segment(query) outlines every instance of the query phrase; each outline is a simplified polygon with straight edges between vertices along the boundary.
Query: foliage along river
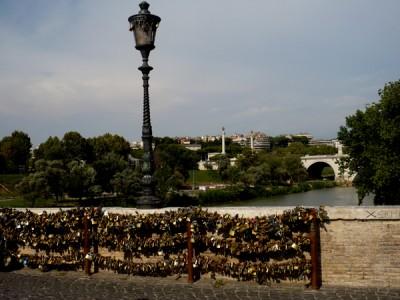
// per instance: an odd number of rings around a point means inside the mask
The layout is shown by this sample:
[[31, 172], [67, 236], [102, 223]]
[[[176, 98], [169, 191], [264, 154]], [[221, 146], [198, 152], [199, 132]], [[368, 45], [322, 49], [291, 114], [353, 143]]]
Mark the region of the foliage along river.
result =
[[[221, 206], [315, 206], [357, 206], [358, 204], [356, 189], [352, 187], [335, 187], [333, 188], [322, 189], [299, 193], [274, 196], [266, 198], [259, 198], [243, 201], [234, 201], [221, 204]], [[363, 206], [373, 206], [373, 196], [366, 196], [363, 201]]]

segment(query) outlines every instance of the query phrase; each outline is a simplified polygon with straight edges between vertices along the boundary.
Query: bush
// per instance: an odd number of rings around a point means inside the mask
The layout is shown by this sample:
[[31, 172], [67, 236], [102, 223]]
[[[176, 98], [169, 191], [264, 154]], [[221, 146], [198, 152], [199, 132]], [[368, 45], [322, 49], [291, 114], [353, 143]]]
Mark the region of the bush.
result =
[[210, 190], [204, 192], [200, 192], [199, 195], [199, 203], [203, 205], [203, 204], [212, 203], [220, 203], [227, 202], [240, 199], [240, 192], [238, 189], [232, 188], [228, 188], [224, 189], [220, 189]]

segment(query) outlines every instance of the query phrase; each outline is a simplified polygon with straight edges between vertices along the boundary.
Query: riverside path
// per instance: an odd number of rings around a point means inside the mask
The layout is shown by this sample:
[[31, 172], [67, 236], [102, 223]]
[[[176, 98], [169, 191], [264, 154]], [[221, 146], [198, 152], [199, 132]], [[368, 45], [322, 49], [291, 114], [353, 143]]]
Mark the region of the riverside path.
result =
[[327, 286], [317, 291], [306, 288], [302, 285], [296, 284], [276, 284], [269, 286], [246, 282], [240, 282], [226, 279], [217, 281], [204, 278], [193, 284], [187, 284], [185, 278], [176, 279], [171, 278], [136, 277], [103, 272], [88, 277], [82, 272], [62, 272], [54, 271], [43, 273], [37, 270], [23, 269], [18, 271], [0, 273], [0, 299], [4, 300], [9, 299], [71, 299], [75, 300], [84, 299], [105, 299], [156, 300], [189, 300], [193, 299], [222, 300], [227, 299], [231, 300], [276, 299], [321, 299], [325, 300], [336, 299], [400, 299], [400, 289], [388, 289]]

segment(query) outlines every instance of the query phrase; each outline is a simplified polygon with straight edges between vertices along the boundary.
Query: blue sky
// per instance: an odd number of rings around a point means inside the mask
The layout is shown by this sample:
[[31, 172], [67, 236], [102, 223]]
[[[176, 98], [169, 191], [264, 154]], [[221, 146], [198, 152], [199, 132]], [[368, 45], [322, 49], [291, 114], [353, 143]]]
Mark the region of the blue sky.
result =
[[[156, 49], [151, 53], [150, 64], [155, 68], [150, 75], [150, 92], [153, 132], [155, 136], [173, 136], [217, 134], [224, 125], [228, 134], [258, 130], [273, 135], [288, 133], [308, 132], [319, 138], [333, 138], [347, 116], [379, 99], [377, 92], [386, 82], [400, 79], [400, 0], [268, 0], [170, 1], [152, 0], [150, 11], [163, 19], [157, 32]], [[137, 68], [141, 63], [140, 53], [135, 50], [127, 18], [138, 11], [138, 1], [72, 0], [0, 0], [0, 138], [17, 129], [27, 132], [36, 145], [51, 136], [61, 136], [68, 131], [75, 130], [88, 137], [109, 132], [119, 134], [129, 139], [141, 139], [142, 97], [141, 75]]]

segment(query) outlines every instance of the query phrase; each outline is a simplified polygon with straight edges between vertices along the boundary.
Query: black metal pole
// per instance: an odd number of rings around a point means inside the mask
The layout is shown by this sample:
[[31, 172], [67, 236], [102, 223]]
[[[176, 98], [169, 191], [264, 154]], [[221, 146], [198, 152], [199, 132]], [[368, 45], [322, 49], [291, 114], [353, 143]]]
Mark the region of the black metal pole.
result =
[[86, 257], [88, 254], [90, 250], [89, 231], [88, 233], [89, 229], [88, 219], [86, 213], [84, 215], [84, 270], [85, 274], [90, 275], [90, 269], [91, 265], [90, 260]]
[[138, 69], [142, 72], [143, 86], [143, 114], [142, 137], [144, 154], [143, 155], [143, 164], [142, 168], [143, 174], [142, 180], [143, 194], [138, 200], [136, 205], [140, 208], [148, 208], [159, 207], [161, 203], [161, 200], [155, 196], [153, 175], [154, 171], [154, 158], [152, 144], [153, 140], [152, 131], [150, 111], [149, 86], [149, 73], [153, 68], [148, 65], [148, 58], [151, 49], [141, 50], [143, 64]]
[[191, 223], [189, 220], [187, 223], [187, 243], [188, 247], [187, 258], [187, 265], [188, 279], [188, 283], [192, 283], [194, 282], [193, 273], [193, 245], [191, 239], [192, 238]]
[[311, 255], [311, 262], [312, 266], [311, 275], [311, 285], [312, 289], [318, 289], [322, 286], [321, 269], [320, 246], [320, 228], [319, 221], [317, 217], [316, 212], [314, 212], [310, 230]]
[[[97, 217], [94, 218], [96, 218], [93, 224], [92, 225], [92, 230], [93, 236], [92, 234], [93, 242], [93, 252], [96, 257], [98, 254], [98, 230]], [[99, 265], [96, 259], [94, 262], [94, 273], [98, 273], [99, 269]]]

